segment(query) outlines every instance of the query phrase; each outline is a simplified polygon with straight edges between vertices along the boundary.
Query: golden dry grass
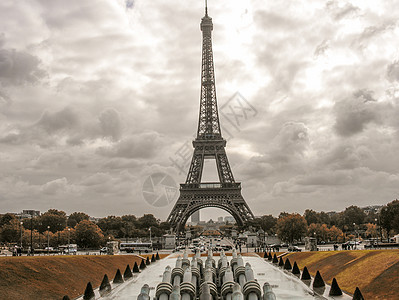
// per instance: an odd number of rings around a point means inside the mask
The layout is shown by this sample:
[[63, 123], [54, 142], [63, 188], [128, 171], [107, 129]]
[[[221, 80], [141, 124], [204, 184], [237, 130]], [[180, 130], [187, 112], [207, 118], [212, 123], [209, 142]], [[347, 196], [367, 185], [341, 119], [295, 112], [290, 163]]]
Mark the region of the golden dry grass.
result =
[[399, 250], [360, 250], [356, 251], [339, 251], [317, 252], [289, 253], [290, 262], [296, 261], [300, 269], [307, 267], [313, 277], [319, 269], [324, 280], [330, 284], [333, 278], [336, 278], [341, 288], [346, 292], [353, 293], [356, 287], [359, 287], [365, 299], [399, 299], [397, 292], [399, 289]]
[[[79, 255], [77, 256], [51, 256], [29, 257], [0, 257], [0, 299], [62, 299], [63, 295], [68, 295], [72, 299], [83, 294], [87, 283], [90, 281], [94, 287], [98, 287], [105, 273], [111, 281], [114, 277], [118, 268], [123, 273], [128, 263], [132, 269], [134, 262], [140, 263], [140, 257], [129, 255], [122, 255], [110, 256], [106, 255], [98, 256], [93, 256]], [[161, 258], [165, 256], [160, 254]]]

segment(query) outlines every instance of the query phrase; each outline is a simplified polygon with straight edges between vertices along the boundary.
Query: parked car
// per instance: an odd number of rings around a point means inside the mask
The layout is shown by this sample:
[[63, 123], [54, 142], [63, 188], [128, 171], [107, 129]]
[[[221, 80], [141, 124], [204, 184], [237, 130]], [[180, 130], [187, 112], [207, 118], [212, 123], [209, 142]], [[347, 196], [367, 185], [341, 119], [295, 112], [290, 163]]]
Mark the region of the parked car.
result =
[[300, 252], [303, 250], [297, 246], [292, 246], [292, 245], [288, 247], [288, 251], [293, 252]]
[[108, 249], [107, 247], [102, 247], [100, 250], [100, 254], [103, 253], [107, 253]]

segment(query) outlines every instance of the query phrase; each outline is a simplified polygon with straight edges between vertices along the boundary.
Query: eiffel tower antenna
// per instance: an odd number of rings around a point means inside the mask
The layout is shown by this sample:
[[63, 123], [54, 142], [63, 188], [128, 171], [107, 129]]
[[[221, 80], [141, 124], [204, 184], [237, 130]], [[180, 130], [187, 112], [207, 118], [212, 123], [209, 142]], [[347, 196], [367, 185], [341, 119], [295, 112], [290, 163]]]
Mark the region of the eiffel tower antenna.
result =
[[[225, 149], [226, 145], [226, 140], [222, 137], [217, 104], [214, 67], [212, 47], [212, 35], [213, 25], [212, 18], [208, 17], [207, 4], [207, 0], [205, 0], [205, 15], [201, 20], [200, 28], [202, 32], [202, 59], [200, 105], [197, 135], [193, 143], [194, 151], [191, 163], [185, 183], [180, 185], [180, 195], [167, 220], [173, 229], [177, 232], [184, 230], [184, 226], [188, 218], [195, 212], [206, 207], [215, 207], [223, 209], [232, 215], [240, 227], [248, 221], [254, 219], [254, 216], [244, 199], [241, 193], [241, 183], [235, 181], [227, 156]], [[215, 159], [219, 181], [217, 182], [202, 182], [202, 175], [205, 159]]]

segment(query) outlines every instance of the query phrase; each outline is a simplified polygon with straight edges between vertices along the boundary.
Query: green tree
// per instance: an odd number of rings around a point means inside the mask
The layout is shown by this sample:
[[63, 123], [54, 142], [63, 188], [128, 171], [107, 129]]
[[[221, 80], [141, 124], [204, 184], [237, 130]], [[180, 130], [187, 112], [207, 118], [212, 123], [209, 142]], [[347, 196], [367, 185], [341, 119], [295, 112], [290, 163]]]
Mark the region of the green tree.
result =
[[86, 248], [98, 248], [100, 245], [104, 236], [102, 231], [101, 230], [97, 225], [92, 222], [88, 220], [84, 220], [82, 221], [76, 225], [75, 230], [75, 235], [76, 243], [77, 243], [79, 247]]
[[366, 215], [362, 209], [361, 209], [357, 206], [351, 206], [346, 208], [344, 212], [342, 214], [342, 218], [341, 222], [342, 222], [341, 226], [345, 226], [350, 230], [354, 230], [355, 228], [356, 227], [352, 224], [354, 223], [357, 225], [359, 225], [363, 224], [366, 217]]
[[381, 225], [389, 234], [392, 229], [394, 233], [398, 233], [399, 231], [399, 200], [395, 200], [389, 203], [381, 209], [380, 215], [380, 219]]
[[1, 227], [6, 224], [9, 224], [11, 221], [16, 219], [15, 215], [8, 213], [5, 214], [0, 216], [0, 227]]
[[275, 233], [275, 228], [277, 224], [277, 218], [276, 218], [271, 215], [264, 215], [259, 218], [259, 220], [260, 228], [265, 232], [271, 234]]
[[295, 240], [299, 240], [306, 235], [307, 227], [306, 219], [299, 214], [295, 213], [293, 214], [287, 214], [281, 215], [277, 221], [277, 233], [281, 240], [291, 243]]
[[111, 235], [115, 237], [121, 238], [125, 236], [125, 232], [123, 229], [125, 224], [121, 217], [112, 216], [108, 216], [108, 217], [100, 219], [97, 224], [101, 229], [104, 233], [106, 235]]
[[[64, 229], [66, 226], [67, 219], [66, 214], [64, 211], [60, 211], [56, 209], [49, 209], [47, 212], [43, 213], [40, 217], [36, 218], [35, 223], [36, 223], [34, 228], [38, 229], [38, 231], [42, 233], [46, 231], [47, 231], [47, 227], [50, 226], [50, 231], [53, 232], [53, 233]], [[31, 227], [26, 227], [29, 228]]]
[[147, 230], [151, 227], [158, 227], [159, 225], [159, 220], [158, 220], [151, 214], [144, 214], [143, 216], [138, 219], [138, 225], [137, 227], [141, 229], [147, 229]]
[[321, 223], [321, 221], [317, 212], [313, 210], [309, 209], [306, 209], [304, 214], [304, 218], [306, 219], [308, 225], [312, 224], [316, 224]]
[[76, 225], [77, 224], [83, 220], [89, 220], [90, 216], [85, 213], [81, 212], [73, 212], [68, 218], [67, 225], [70, 227], [75, 227]]

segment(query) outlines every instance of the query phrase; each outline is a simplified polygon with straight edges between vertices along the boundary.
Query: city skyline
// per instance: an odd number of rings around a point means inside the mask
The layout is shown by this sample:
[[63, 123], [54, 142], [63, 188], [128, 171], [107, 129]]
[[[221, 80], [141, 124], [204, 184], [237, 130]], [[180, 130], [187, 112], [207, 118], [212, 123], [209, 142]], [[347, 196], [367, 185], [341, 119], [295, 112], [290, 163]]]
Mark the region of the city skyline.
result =
[[[151, 205], [142, 195], [144, 181], [156, 173], [168, 174], [176, 184], [184, 182], [192, 152], [191, 144], [198, 123], [201, 59], [201, 32], [198, 26], [205, 10], [203, 1], [176, 1], [170, 4], [159, 1], [99, 1], [94, 4], [78, 0], [66, 3], [58, 1], [2, 2], [0, 8], [0, 212], [56, 208], [67, 212], [82, 211], [96, 217], [115, 215], [151, 213], [164, 220], [173, 206], [173, 201], [165, 206]], [[308, 1], [304, 4], [287, 1], [225, 1], [208, 1], [209, 15], [214, 19], [213, 46], [217, 95], [221, 116], [222, 134], [228, 141], [226, 149], [236, 181], [242, 181], [243, 195], [255, 215], [276, 214], [282, 211], [302, 213], [307, 208], [319, 211], [340, 211], [351, 205], [364, 206], [385, 204], [399, 197], [399, 159], [395, 151], [398, 147], [399, 73], [397, 8], [392, 0], [377, 4], [371, 1]]]

